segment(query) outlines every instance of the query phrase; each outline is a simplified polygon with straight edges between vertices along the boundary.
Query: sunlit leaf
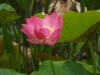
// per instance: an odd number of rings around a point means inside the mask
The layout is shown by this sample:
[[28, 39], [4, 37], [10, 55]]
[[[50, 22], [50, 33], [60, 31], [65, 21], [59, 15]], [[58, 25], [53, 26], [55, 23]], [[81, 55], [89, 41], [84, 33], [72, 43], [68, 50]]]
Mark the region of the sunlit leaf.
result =
[[95, 10], [98, 12], [100, 12], [100, 9], [97, 9], [99, 10]]
[[97, 32], [100, 28], [100, 13], [96, 11], [90, 11], [82, 13], [80, 13], [69, 11], [71, 12], [66, 13], [64, 16], [64, 25], [62, 31], [62, 36], [60, 41], [62, 42], [67, 41], [74, 41], [78, 42], [81, 41], [85, 41], [89, 39], [90, 38], [92, 38], [90, 37], [94, 35], [93, 34]]
[[45, 16], [40, 13], [36, 13], [38, 14], [33, 15], [37, 17], [44, 18], [44, 17]]

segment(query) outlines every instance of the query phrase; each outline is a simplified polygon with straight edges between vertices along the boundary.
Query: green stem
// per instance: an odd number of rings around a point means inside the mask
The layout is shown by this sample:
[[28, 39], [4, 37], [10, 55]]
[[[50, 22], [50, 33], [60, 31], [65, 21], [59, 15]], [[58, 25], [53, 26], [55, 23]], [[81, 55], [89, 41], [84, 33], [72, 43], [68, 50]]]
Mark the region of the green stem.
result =
[[96, 75], [96, 63], [94, 55], [94, 51], [92, 46], [91, 41], [88, 41], [88, 45], [90, 49], [91, 58], [93, 66], [94, 75]]
[[20, 42], [21, 39], [20, 38], [21, 32], [20, 34], [21, 24], [20, 26], [21, 22], [21, 19], [19, 19], [18, 22], [18, 62], [19, 60], [18, 65], [18, 72], [21, 72], [21, 66], [20, 68], [21, 62], [21, 44], [20, 46], [21, 40]]
[[[14, 49], [13, 40], [10, 41], [11, 45], [11, 53], [12, 57], [11, 55], [12, 59], [12, 63], [13, 62], [14, 69], [17, 69], [17, 63], [15, 62], [17, 62], [16, 58], [16, 54]], [[8, 31], [11, 39], [11, 36], [12, 38], [10, 28], [10, 24], [11, 23], [7, 24], [8, 28]]]
[[34, 71], [37, 71], [38, 69], [35, 58], [34, 59], [34, 54], [32, 53], [34, 53], [32, 49], [32, 44], [30, 44], [30, 49], [32, 60], [32, 65], [34, 69]]
[[74, 44], [75, 43], [71, 42], [70, 49], [70, 59], [72, 62], [74, 58], [73, 54], [74, 56]]
[[50, 62], [53, 74], [54, 75], [56, 75], [53, 64], [52, 60], [51, 49], [51, 47], [49, 50]]
[[31, 15], [33, 15], [32, 12], [34, 9], [34, 4], [35, 0], [31, 0]]
[[11, 24], [14, 31], [15, 37], [16, 37], [16, 41], [18, 41], [18, 37], [17, 32], [13, 24]]
[[10, 54], [7, 54], [9, 59], [10, 67], [12, 69], [13, 69], [12, 65], [11, 58]]

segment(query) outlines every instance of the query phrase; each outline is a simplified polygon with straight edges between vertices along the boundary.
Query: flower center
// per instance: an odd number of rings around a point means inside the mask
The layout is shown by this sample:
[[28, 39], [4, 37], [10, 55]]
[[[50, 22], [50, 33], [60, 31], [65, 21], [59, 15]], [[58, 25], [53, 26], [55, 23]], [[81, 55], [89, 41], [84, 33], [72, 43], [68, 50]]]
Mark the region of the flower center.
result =
[[49, 27], [45, 27], [43, 28], [47, 28], [50, 32], [51, 34], [53, 31], [53, 29]]

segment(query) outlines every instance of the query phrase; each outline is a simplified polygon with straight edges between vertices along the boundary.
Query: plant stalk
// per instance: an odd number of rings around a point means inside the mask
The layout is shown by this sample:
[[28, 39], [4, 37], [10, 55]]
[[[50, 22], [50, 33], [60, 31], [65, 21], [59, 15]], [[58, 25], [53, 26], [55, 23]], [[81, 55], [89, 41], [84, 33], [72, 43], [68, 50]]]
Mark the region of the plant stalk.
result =
[[94, 75], [96, 75], [96, 63], [95, 59], [94, 52], [91, 41], [88, 41], [88, 45], [90, 49], [91, 58], [93, 66]]
[[56, 75], [53, 64], [51, 52], [51, 48], [48, 50], [50, 58], [50, 62], [53, 74], [54, 75]]

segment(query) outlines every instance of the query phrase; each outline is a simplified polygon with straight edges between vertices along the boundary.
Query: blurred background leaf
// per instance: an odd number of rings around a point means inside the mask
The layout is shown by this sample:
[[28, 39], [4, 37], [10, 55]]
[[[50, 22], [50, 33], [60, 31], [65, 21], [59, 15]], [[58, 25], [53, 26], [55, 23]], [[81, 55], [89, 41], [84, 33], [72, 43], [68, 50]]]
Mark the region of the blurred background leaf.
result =
[[14, 8], [11, 6], [5, 3], [1, 4], [0, 5], [0, 24], [3, 23], [5, 23], [13, 20], [18, 18], [19, 17], [15, 12]]
[[11, 69], [8, 69], [0, 68], [0, 74], [3, 75], [27, 75], [25, 74], [19, 73]]
[[11, 11], [15, 11], [15, 9], [10, 5], [6, 3], [2, 3], [1, 5], [0, 3], [0, 10], [4, 10], [3, 9]]
[[3, 9], [4, 10], [0, 10], [0, 24], [4, 23], [17, 19], [19, 17], [14, 11], [10, 11]]

